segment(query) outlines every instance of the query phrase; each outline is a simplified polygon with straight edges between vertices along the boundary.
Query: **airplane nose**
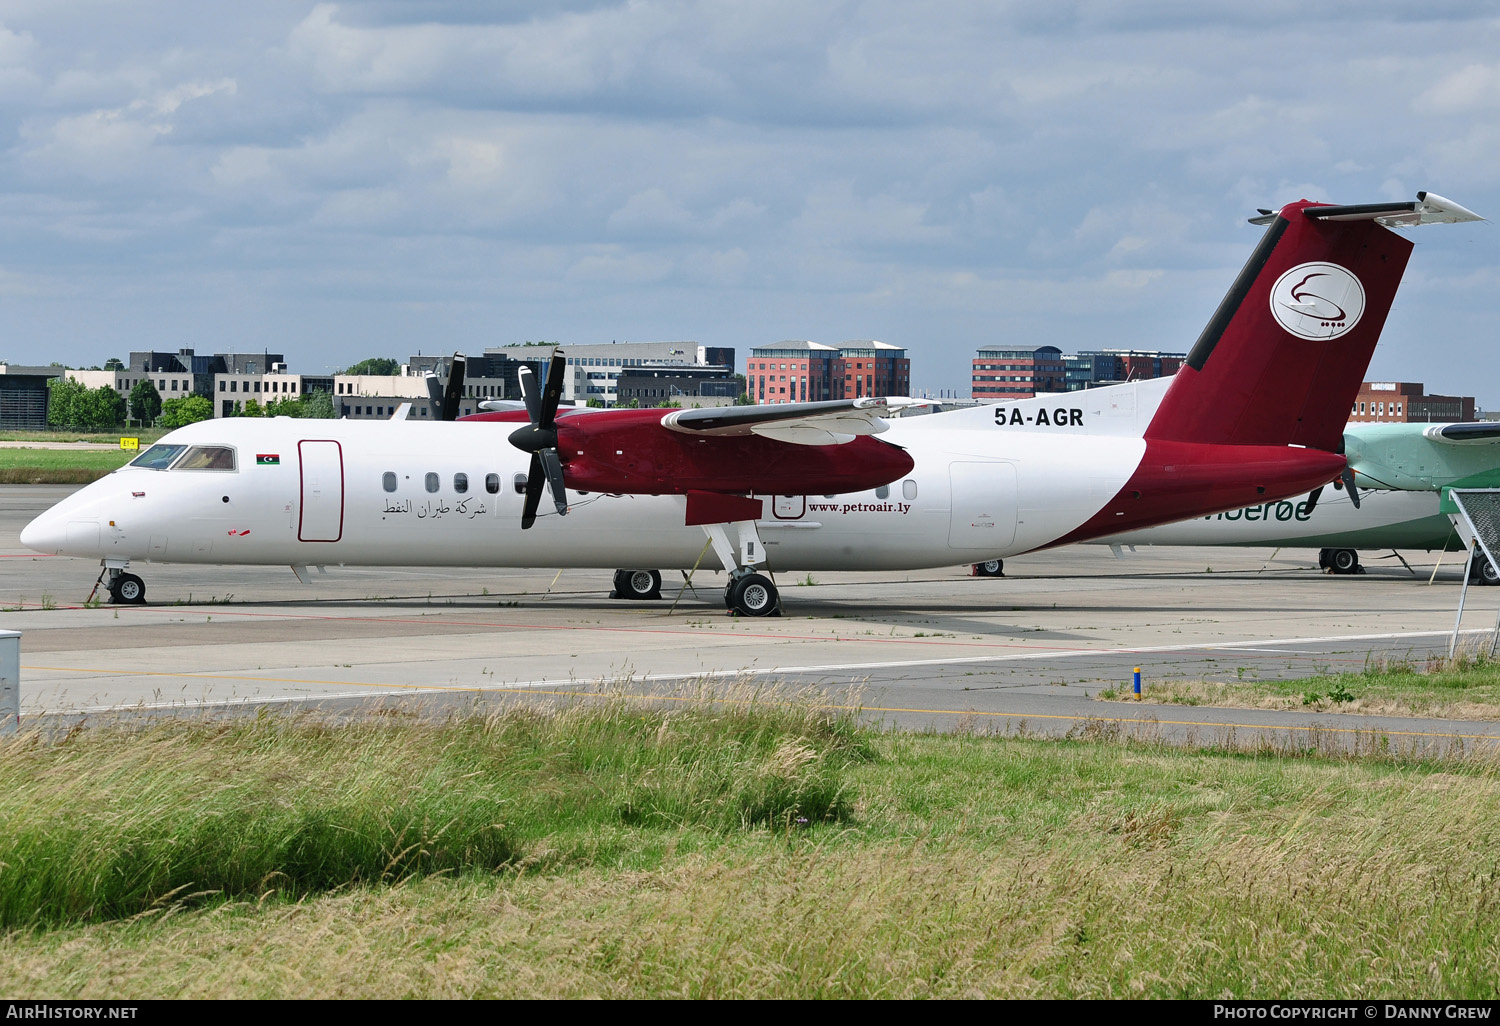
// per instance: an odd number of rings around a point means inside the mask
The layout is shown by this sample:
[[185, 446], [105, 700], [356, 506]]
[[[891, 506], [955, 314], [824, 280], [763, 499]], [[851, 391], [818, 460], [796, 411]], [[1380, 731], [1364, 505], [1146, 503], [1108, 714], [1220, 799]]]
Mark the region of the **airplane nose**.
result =
[[58, 554], [64, 546], [66, 539], [64, 525], [55, 517], [44, 514], [34, 519], [21, 530], [19, 540], [22, 545], [33, 550], [50, 554]]

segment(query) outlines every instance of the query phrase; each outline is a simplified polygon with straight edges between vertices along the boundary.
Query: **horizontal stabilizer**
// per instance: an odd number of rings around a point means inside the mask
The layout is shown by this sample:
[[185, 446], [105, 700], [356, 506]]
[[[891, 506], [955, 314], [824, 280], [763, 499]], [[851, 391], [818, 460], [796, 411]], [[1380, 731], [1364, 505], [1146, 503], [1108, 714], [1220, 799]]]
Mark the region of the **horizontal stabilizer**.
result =
[[702, 436], [736, 436], [757, 435], [795, 444], [816, 445], [844, 444], [860, 436], [881, 433], [889, 428], [883, 417], [894, 410], [928, 405], [927, 401], [892, 397], [871, 398], [673, 411], [662, 418], [662, 426], [677, 432]]
[[[1480, 216], [1454, 202], [1429, 192], [1419, 192], [1417, 201], [1310, 207], [1304, 212], [1307, 217], [1318, 220], [1334, 222], [1372, 220], [1386, 227], [1402, 228], [1438, 223], [1456, 223], [1485, 220]], [[1272, 224], [1277, 216], [1274, 212], [1250, 219], [1253, 224]]]

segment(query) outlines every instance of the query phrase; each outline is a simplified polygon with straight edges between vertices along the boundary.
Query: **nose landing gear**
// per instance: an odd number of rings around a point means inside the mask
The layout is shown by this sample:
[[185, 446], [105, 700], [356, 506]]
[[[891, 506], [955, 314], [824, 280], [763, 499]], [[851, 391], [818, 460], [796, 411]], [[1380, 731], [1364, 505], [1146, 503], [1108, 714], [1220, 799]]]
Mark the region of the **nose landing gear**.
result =
[[99, 587], [102, 582], [110, 595], [111, 602], [118, 604], [145, 604], [146, 587], [143, 580], [138, 576], [125, 572], [129, 561], [105, 560], [100, 576], [89, 596], [91, 602]]
[[121, 573], [110, 582], [109, 589], [112, 601], [118, 604], [145, 604], [145, 586], [143, 580], [138, 576], [127, 573]]

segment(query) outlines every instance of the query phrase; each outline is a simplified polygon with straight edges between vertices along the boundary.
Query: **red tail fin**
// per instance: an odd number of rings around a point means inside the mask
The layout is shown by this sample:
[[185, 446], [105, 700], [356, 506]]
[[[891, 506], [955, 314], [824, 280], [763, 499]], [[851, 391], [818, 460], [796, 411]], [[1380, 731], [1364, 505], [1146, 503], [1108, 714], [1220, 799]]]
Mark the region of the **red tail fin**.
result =
[[1299, 445], [1331, 451], [1337, 448], [1413, 246], [1375, 220], [1400, 222], [1400, 212], [1422, 209], [1411, 203], [1336, 207], [1302, 200], [1256, 222], [1269, 224], [1266, 234], [1187, 357], [1145, 433], [1147, 438], [1224, 444]]

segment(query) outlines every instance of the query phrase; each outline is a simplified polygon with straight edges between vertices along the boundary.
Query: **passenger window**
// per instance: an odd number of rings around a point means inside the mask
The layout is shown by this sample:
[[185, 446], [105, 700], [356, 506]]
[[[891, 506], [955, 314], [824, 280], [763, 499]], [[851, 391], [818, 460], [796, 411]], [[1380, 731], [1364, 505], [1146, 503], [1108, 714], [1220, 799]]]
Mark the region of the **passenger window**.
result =
[[457, 494], [465, 494], [468, 489], [468, 478], [467, 474], [457, 472], [454, 476], [454, 489]]
[[166, 470], [172, 462], [186, 447], [182, 445], [162, 445], [158, 444], [151, 447], [132, 461], [129, 466], [155, 470]]
[[514, 489], [517, 494], [525, 495], [528, 482], [528, 475], [524, 473], [519, 473], [514, 476]]
[[890, 494], [890, 489], [889, 485], [883, 485], [876, 488], [875, 493], [877, 498], [882, 499], [888, 499]]
[[193, 446], [173, 469], [180, 470], [196, 470], [235, 471], [235, 449], [222, 446]]
[[430, 472], [425, 475], [425, 483], [426, 491], [430, 493], [435, 493], [439, 490], [440, 484], [440, 479], [437, 473]]
[[397, 475], [393, 472], [385, 472], [383, 475], [383, 487], [386, 492], [395, 492], [397, 488]]
[[486, 475], [485, 482], [486, 491], [490, 494], [497, 494], [500, 489], [500, 478], [498, 474], [492, 473]]
[[904, 498], [910, 500], [914, 500], [917, 496], [917, 485], [915, 481], [911, 479], [906, 479], [902, 485], [902, 490]]

